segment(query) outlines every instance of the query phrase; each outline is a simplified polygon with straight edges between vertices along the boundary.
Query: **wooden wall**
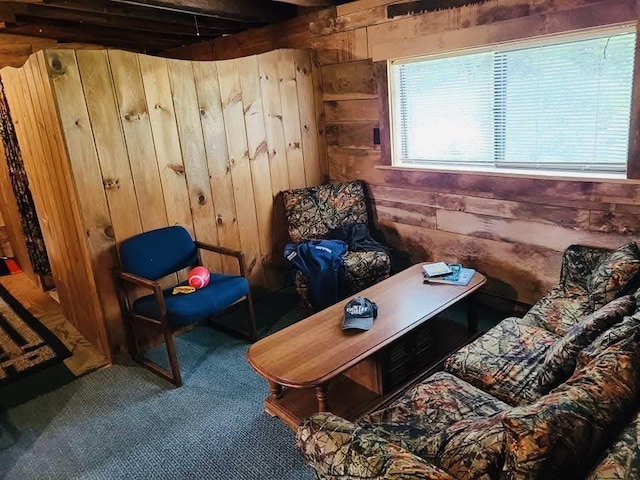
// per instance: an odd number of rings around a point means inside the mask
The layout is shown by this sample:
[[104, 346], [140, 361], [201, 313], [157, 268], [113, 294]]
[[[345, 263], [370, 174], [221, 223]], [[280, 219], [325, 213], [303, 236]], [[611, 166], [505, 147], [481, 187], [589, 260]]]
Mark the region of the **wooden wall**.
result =
[[[3, 69], [2, 74], [14, 116], [29, 175], [41, 180], [33, 189], [39, 217], [44, 218], [48, 232], [45, 239], [51, 257], [55, 280], [63, 284], [66, 296], [61, 295], [62, 305], [99, 303], [100, 316], [86, 314], [87, 322], [101, 323], [109, 338], [110, 350], [116, 355], [125, 344], [121, 318], [111, 278], [111, 269], [117, 265], [116, 245], [135, 234], [175, 223], [186, 227], [195, 239], [245, 251], [252, 286], [270, 291], [282, 286], [281, 259], [286, 233], [283, 216], [274, 210], [274, 201], [282, 190], [320, 184], [327, 175], [326, 157], [318, 135], [320, 94], [312, 54], [307, 50], [279, 50], [263, 55], [218, 62], [195, 62], [160, 58], [120, 51], [48, 50], [33, 57], [20, 69]], [[28, 132], [39, 131], [43, 145], [50, 133], [61, 138], [53, 153], [55, 161], [65, 162], [64, 177], [54, 186], [44, 180], [52, 153], [32, 143]], [[237, 261], [211, 254], [203, 260], [212, 270], [237, 273]], [[47, 122], [33, 101], [48, 105], [47, 113], [58, 117]], [[61, 203], [57, 197], [63, 185], [76, 196]], [[76, 246], [62, 231], [75, 228], [80, 237]], [[84, 292], [69, 283], [91, 277]], [[92, 340], [95, 334], [77, 326]], [[79, 258], [70, 261], [76, 247]]]
[[[636, 20], [636, 0], [493, 0], [477, 5], [387, 19], [386, 6], [397, 1], [381, 0], [362, 0], [318, 12], [308, 23], [309, 36], [298, 35], [304, 45], [316, 49], [321, 71], [330, 179], [336, 181], [363, 178], [369, 185], [377, 216], [389, 242], [411, 254], [413, 261], [438, 260], [461, 261], [484, 272], [491, 280], [484, 291], [494, 296], [532, 304], [557, 281], [562, 251], [570, 244], [577, 243], [614, 247], [640, 235], [640, 186], [636, 180], [607, 181], [419, 171], [392, 168], [388, 143], [388, 123], [385, 68], [385, 59], [492, 43]], [[206, 51], [213, 58], [227, 58], [238, 53], [253, 54], [269, 49], [269, 39], [277, 25], [253, 32], [254, 44], [241, 34], [214, 41]], [[636, 75], [632, 138], [638, 138], [637, 112], [640, 108], [640, 76]], [[632, 144], [630, 172], [637, 172], [638, 159], [637, 144]], [[382, 146], [373, 144], [373, 130], [381, 128]], [[183, 55], [198, 55], [198, 48], [184, 50]]]
[[86, 241], [87, 233], [84, 229], [80, 210], [75, 193], [73, 177], [67, 157], [61, 125], [58, 120], [55, 104], [47, 72], [45, 55], [41, 52], [36, 54], [20, 69], [6, 68], [2, 70], [2, 77], [32, 193], [50, 260], [54, 279], [65, 315], [100, 351], [109, 353], [108, 343], [97, 293], [97, 288], [91, 268], [89, 251]]

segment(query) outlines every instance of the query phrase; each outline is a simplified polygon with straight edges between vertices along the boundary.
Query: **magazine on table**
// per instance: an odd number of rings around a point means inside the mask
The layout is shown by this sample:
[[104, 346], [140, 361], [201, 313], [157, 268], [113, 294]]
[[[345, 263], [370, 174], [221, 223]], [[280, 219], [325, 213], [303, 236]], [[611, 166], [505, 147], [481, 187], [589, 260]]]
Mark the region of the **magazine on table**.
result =
[[469, 284], [475, 273], [475, 269], [463, 267], [461, 264], [453, 263], [451, 264], [446, 264], [450, 270], [450, 273], [437, 276], [430, 276], [426, 273], [427, 269], [426, 268], [429, 264], [423, 266], [424, 272], [424, 283], [445, 284], [463, 286], [465, 286]]

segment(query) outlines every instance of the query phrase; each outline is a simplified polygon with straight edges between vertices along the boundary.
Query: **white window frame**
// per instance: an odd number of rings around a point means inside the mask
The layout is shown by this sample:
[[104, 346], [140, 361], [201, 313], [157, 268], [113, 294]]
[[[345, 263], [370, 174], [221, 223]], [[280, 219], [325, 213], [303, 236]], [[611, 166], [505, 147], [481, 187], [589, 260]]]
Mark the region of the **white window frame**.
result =
[[[398, 110], [400, 107], [399, 102], [394, 101], [396, 97], [394, 73], [394, 66], [404, 64], [428, 60], [455, 57], [476, 53], [495, 52], [505, 52], [524, 48], [593, 38], [610, 35], [637, 32], [637, 26], [635, 22], [629, 23], [590, 28], [578, 31], [566, 32], [526, 39], [521, 39], [490, 45], [481, 46], [404, 58], [400, 58], [387, 61], [387, 69], [391, 163], [391, 167], [407, 169], [462, 172], [482, 172], [534, 176], [538, 175], [571, 178], [576, 177], [611, 178], [615, 179], [626, 178], [629, 167], [629, 157], [624, 172], [620, 173], [612, 173], [574, 170], [570, 169], [544, 170], [537, 168], [525, 168], [521, 167], [513, 168], [472, 165], [457, 165], [453, 162], [426, 161], [421, 163], [403, 163], [400, 159], [401, 144], [398, 125], [400, 117]], [[634, 105], [632, 97], [631, 102], [629, 129], [629, 137], [632, 138], [631, 125]], [[640, 35], [636, 35], [636, 52], [640, 45]], [[640, 80], [632, 77], [632, 82]], [[627, 155], [631, 154], [630, 147]], [[634, 88], [632, 84], [632, 96]]]

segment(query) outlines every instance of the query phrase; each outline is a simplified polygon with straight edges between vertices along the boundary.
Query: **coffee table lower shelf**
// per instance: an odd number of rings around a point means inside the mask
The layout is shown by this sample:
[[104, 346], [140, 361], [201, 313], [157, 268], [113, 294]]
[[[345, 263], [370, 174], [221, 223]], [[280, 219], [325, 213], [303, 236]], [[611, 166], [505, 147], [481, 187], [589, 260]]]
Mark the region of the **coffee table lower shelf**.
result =
[[[372, 391], [344, 375], [339, 375], [328, 384], [328, 397], [330, 401], [330, 411], [335, 414], [344, 418], [356, 418], [370, 411], [382, 402], [383, 398], [379, 393]], [[294, 430], [308, 417], [318, 411], [318, 402], [315, 388], [308, 388], [302, 389], [283, 387], [280, 398], [269, 396], [265, 401], [265, 410], [268, 414], [278, 417]]]

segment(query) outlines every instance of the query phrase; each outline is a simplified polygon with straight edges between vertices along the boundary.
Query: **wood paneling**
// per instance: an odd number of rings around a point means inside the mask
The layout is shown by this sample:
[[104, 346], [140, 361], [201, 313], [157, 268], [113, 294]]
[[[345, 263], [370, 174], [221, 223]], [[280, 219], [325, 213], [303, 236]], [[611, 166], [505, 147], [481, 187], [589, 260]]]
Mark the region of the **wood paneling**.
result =
[[[411, 253], [414, 261], [443, 259], [460, 260], [478, 268], [489, 276], [488, 293], [510, 299], [533, 304], [558, 278], [561, 251], [572, 242], [609, 246], [614, 246], [628, 239], [636, 239], [640, 231], [640, 184], [633, 180], [581, 180], [576, 178], [518, 177], [496, 174], [457, 173], [392, 168], [385, 63], [372, 60], [444, 51], [603, 25], [637, 20], [635, 0], [499, 0], [432, 12], [386, 19], [386, 6], [395, 2], [391, 0], [361, 0], [318, 12], [310, 19], [308, 44], [316, 49], [320, 66], [324, 105], [328, 172], [332, 181], [345, 181], [358, 178], [368, 182], [377, 218], [382, 222], [389, 241]], [[636, 74], [632, 112], [629, 170], [631, 178], [639, 177], [640, 80]], [[239, 50], [226, 48], [245, 37], [231, 36], [211, 44], [218, 56], [233, 56]], [[255, 32], [261, 48], [273, 27]], [[381, 145], [373, 145], [373, 130], [380, 127]], [[278, 37], [272, 44], [294, 40]]]
[[[49, 51], [31, 58], [22, 69], [4, 69], [2, 73], [32, 186], [63, 307], [71, 321], [106, 354], [120, 354], [126, 341], [110, 270], [117, 265], [117, 244], [137, 233], [172, 224], [184, 225], [197, 239], [245, 251], [252, 285], [272, 290], [283, 286], [283, 278], [274, 257], [283, 251], [285, 235], [273, 235], [284, 223], [274, 215], [274, 200], [283, 189], [317, 185], [321, 181], [318, 113], [310, 51], [283, 51], [270, 55], [218, 62], [194, 62], [153, 57], [118, 51]], [[237, 262], [226, 262], [215, 255], [202, 258], [211, 269], [237, 272]]]
[[[65, 315], [100, 351], [110, 358], [110, 351], [97, 288], [98, 278], [94, 276], [90, 248], [93, 223], [101, 220], [99, 214], [88, 219], [86, 226], [76, 196], [72, 166], [68, 159], [63, 130], [62, 115], [59, 119], [53, 89], [58, 87], [51, 85], [49, 75], [53, 76], [51, 82], [73, 80], [73, 73], [67, 75], [60, 70], [62, 62], [53, 61], [58, 57], [49, 58], [53, 64], [41, 53], [34, 55], [21, 70], [3, 69], [2, 76], [15, 124], [16, 130], [33, 196], [50, 259], [54, 279]], [[74, 112], [74, 130], [83, 131], [88, 128], [86, 109]], [[82, 144], [74, 142], [69, 147], [87, 152]], [[87, 209], [95, 208], [88, 204]]]

